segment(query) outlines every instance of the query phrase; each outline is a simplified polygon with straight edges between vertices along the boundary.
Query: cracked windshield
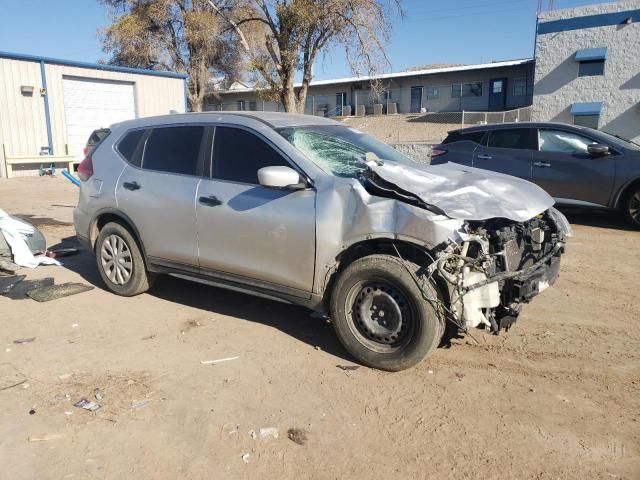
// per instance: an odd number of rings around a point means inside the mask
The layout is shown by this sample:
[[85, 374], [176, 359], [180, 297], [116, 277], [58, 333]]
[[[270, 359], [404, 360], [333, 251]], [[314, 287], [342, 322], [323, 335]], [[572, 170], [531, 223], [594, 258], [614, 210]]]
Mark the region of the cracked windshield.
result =
[[377, 158], [385, 161], [396, 162], [404, 164], [413, 164], [412, 161], [391, 147], [365, 134], [354, 129], [340, 126], [309, 126], [279, 129], [279, 133], [293, 145], [326, 172], [336, 176], [354, 178], [359, 176], [367, 168], [364, 162], [366, 158]]

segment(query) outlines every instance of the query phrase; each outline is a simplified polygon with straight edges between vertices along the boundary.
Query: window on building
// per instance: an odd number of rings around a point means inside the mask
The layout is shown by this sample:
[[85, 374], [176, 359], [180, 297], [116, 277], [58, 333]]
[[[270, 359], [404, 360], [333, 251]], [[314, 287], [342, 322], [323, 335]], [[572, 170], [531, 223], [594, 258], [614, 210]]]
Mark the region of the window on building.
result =
[[588, 146], [597, 142], [583, 136], [569, 132], [557, 130], [549, 130], [541, 129], [539, 133], [539, 150], [542, 152], [580, 153], [588, 153]]
[[196, 175], [204, 131], [204, 126], [179, 126], [177, 127], [168, 127], [154, 128], [147, 139], [144, 149], [144, 156], [142, 162], [142, 168], [151, 170], [190, 175]]
[[491, 86], [491, 93], [494, 94], [502, 93], [503, 90], [504, 80], [493, 80]]
[[146, 132], [146, 130], [137, 130], [127, 133], [119, 142], [116, 148], [119, 153], [131, 164], [139, 167], [141, 162], [141, 148], [137, 148], [141, 140]]
[[574, 117], [574, 124], [577, 125], [594, 129], [598, 129], [600, 115], [579, 115]]
[[527, 82], [526, 78], [522, 78], [520, 79], [514, 79], [513, 82], [513, 95], [516, 96], [525, 96], [527, 93]]
[[213, 178], [243, 183], [258, 184], [257, 171], [261, 168], [269, 166], [290, 166], [286, 160], [268, 144], [253, 133], [241, 129], [228, 127], [216, 127], [214, 137]]
[[238, 100], [237, 103], [237, 110], [240, 111], [244, 111], [245, 109], [245, 101], [243, 100]]
[[482, 82], [475, 82], [473, 83], [467, 83], [462, 85], [462, 97], [479, 97], [483, 95], [483, 86]]
[[384, 91], [384, 101], [387, 102], [392, 101], [393, 99], [393, 91], [391, 90], [388, 90]]
[[600, 60], [583, 61], [579, 63], [579, 67], [578, 74], [579, 77], [588, 76], [598, 76], [604, 74], [605, 64], [605, 60], [604, 59]]
[[462, 84], [456, 83], [457, 84], [452, 84], [451, 89], [451, 97], [454, 98], [460, 98], [462, 95]]
[[489, 133], [488, 142], [488, 147], [493, 148], [518, 149], [533, 150], [537, 149], [537, 147], [533, 130], [528, 128], [519, 128], [517, 129], [504, 129], [494, 130]]
[[426, 96], [427, 100], [434, 100], [439, 98], [439, 87], [435, 86], [430, 86], [426, 87]]

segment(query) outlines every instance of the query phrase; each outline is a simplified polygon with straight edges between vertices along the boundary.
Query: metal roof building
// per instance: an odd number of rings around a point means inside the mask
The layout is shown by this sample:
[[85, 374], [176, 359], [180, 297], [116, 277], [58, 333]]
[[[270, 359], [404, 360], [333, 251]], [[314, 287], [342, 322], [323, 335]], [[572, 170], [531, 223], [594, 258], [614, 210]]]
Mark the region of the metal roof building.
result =
[[0, 178], [13, 174], [30, 174], [42, 164], [55, 163], [64, 166], [81, 161], [85, 144], [92, 131], [119, 121], [140, 117], [186, 111], [186, 75], [174, 73], [79, 62], [0, 51]]

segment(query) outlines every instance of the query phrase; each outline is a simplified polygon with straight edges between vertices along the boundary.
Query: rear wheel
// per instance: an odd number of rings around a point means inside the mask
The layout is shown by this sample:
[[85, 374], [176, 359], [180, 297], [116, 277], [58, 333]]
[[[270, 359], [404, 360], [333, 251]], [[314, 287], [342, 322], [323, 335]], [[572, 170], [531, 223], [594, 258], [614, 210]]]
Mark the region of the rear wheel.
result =
[[371, 367], [392, 371], [399, 371], [415, 365], [437, 346], [443, 334], [444, 322], [439, 313], [438, 304], [441, 300], [435, 287], [418, 275], [420, 268], [414, 264], [389, 255], [371, 255], [355, 261], [346, 268], [337, 279], [331, 299], [331, 314], [335, 330], [342, 344], [356, 359]]
[[624, 213], [628, 221], [636, 228], [640, 229], [640, 186], [636, 186], [626, 195], [624, 205]]
[[105, 225], [100, 231], [95, 247], [98, 270], [108, 289], [119, 295], [126, 296], [133, 296], [147, 291], [153, 282], [153, 276], [147, 272], [141, 252], [135, 240], [128, 230], [120, 224], [113, 222]]

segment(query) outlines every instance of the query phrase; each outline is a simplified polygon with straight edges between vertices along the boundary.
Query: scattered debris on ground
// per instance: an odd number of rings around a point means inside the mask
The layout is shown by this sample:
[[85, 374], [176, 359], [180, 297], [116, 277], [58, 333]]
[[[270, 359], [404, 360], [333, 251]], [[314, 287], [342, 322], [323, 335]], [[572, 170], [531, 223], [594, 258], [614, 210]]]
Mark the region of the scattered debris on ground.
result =
[[101, 406], [95, 402], [94, 402], [84, 398], [73, 404], [75, 405], [73, 406], [80, 408], [91, 411], [95, 411], [101, 408]]
[[52, 440], [56, 440], [60, 439], [64, 437], [64, 434], [57, 433], [55, 434], [48, 434], [36, 436], [29, 436], [28, 439], [29, 442], [43, 442]]
[[24, 337], [26, 338], [21, 338], [13, 340], [13, 343], [16, 344], [21, 344], [30, 343], [34, 341], [35, 341], [36, 337]]
[[69, 247], [67, 248], [60, 248], [53, 250], [48, 250], [45, 255], [51, 258], [58, 258], [71, 256], [79, 253], [79, 249], [74, 247]]
[[344, 371], [354, 371], [360, 368], [360, 366], [354, 365], [337, 365], [337, 369], [338, 368]]
[[303, 445], [307, 442], [308, 438], [308, 433], [306, 430], [297, 428], [290, 428], [287, 432], [287, 436], [290, 440], [299, 445]]
[[267, 441], [271, 439], [277, 439], [279, 436], [279, 432], [278, 428], [274, 427], [269, 427], [265, 428], [260, 428], [259, 433], [260, 439], [264, 441]]
[[231, 357], [214, 360], [202, 360], [200, 363], [204, 365], [214, 365], [216, 364], [225, 362], [239, 359], [239, 356], [233, 356], [235, 357]]
[[9, 293], [12, 289], [27, 277], [24, 275], [12, 275], [10, 276], [4, 276], [0, 277], [0, 294], [5, 294]]
[[17, 386], [26, 382], [28, 378], [24, 375], [10, 363], [2, 363], [0, 366], [0, 391], [8, 389]]
[[68, 282], [62, 284], [39, 288], [27, 292], [27, 295], [34, 300], [41, 302], [46, 302], [73, 295], [89, 291], [95, 288], [92, 286], [79, 283]]

